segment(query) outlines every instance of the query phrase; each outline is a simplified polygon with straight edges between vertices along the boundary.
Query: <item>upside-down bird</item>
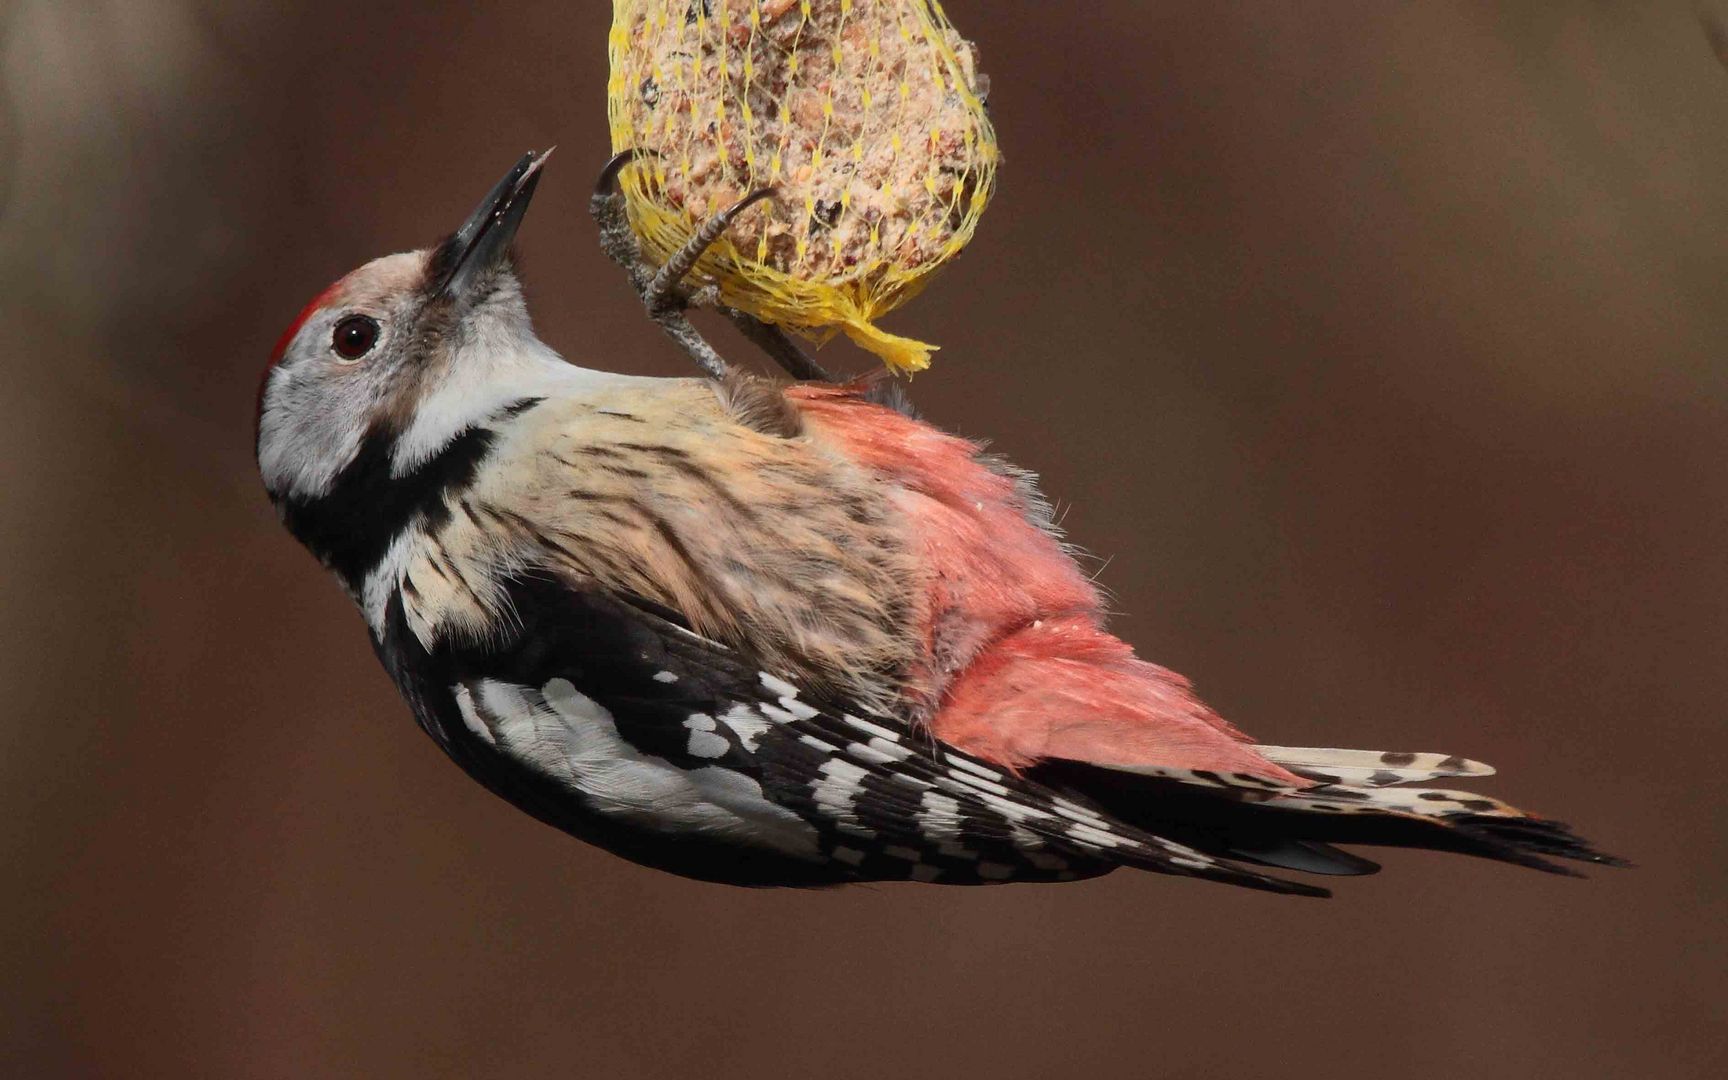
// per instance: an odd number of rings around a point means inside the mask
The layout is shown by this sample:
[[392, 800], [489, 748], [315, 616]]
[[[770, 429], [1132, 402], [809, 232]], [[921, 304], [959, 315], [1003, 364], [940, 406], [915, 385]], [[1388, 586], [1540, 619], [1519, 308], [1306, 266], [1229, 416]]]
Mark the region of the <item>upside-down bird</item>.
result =
[[[624, 258], [651, 311], [705, 366], [703, 378], [638, 378], [571, 365], [537, 338], [510, 251], [546, 157], [529, 154], [441, 244], [368, 262], [317, 296], [279, 342], [259, 393], [256, 455], [264, 484], [285, 525], [338, 579], [362, 611], [378, 655], [426, 732], [473, 778], [535, 817], [633, 861], [697, 879], [757, 886], [908, 880], [956, 884], [1083, 879], [1125, 866], [1287, 893], [1326, 894], [1267, 869], [1354, 876], [1377, 865], [1336, 845], [1393, 845], [1463, 852], [1564, 873], [1555, 858], [1613, 864], [1561, 825], [1481, 795], [1420, 784], [1492, 771], [1461, 757], [1256, 744], [1202, 703], [1184, 678], [1142, 659], [1106, 628], [1099, 592], [1065, 545], [1030, 474], [916, 418], [907, 402], [869, 382], [775, 381], [734, 371], [688, 328], [680, 309], [697, 298], [678, 281], [699, 251], [682, 253], [658, 269]], [[609, 174], [594, 199], [610, 251], [629, 237]], [[772, 328], [755, 324], [752, 336], [796, 375], [818, 370]], [[691, 242], [708, 243], [727, 223], [723, 216]]]

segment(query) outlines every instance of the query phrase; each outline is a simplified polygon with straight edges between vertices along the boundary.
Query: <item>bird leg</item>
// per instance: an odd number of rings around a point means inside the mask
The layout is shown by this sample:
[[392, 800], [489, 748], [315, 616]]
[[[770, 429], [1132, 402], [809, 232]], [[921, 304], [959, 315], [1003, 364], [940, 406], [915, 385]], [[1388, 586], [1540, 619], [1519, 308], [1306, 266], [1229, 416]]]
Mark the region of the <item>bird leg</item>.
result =
[[[743, 335], [774, 360], [796, 380], [835, 383], [844, 381], [829, 372], [801, 349], [781, 327], [756, 318], [748, 313], [722, 305], [718, 308], [738, 329]], [[865, 378], [864, 399], [889, 408], [907, 417], [918, 419], [919, 415], [903, 382], [890, 378]]]
[[625, 202], [618, 181], [622, 169], [643, 154], [638, 150], [625, 150], [608, 159], [598, 176], [590, 203], [590, 213], [598, 227], [600, 245], [604, 254], [624, 269], [633, 288], [640, 296], [644, 293], [655, 269], [644, 260], [634, 233], [629, 225], [625, 209]]
[[720, 381], [730, 373], [730, 366], [694, 327], [683, 312], [696, 299], [678, 287], [677, 277], [663, 281], [664, 269], [658, 271], [645, 260], [625, 212], [625, 201], [617, 179], [622, 169], [642, 155], [638, 150], [626, 150], [610, 158], [600, 173], [590, 203], [590, 212], [597, 224], [603, 253], [624, 269], [633, 289], [642, 297], [654, 322], [673, 339], [707, 377]]
[[718, 306], [717, 290], [702, 296], [680, 295], [680, 286], [684, 278], [736, 217], [757, 202], [774, 195], [773, 188], [763, 188], [752, 192], [736, 203], [706, 220], [679, 250], [673, 253], [651, 279], [643, 297], [652, 318], [660, 310], [706, 301], [713, 306]]
[[760, 189], [706, 221], [680, 250], [658, 269], [644, 258], [637, 238], [629, 225], [618, 177], [623, 168], [644, 154], [638, 150], [626, 150], [612, 157], [601, 170], [589, 208], [598, 227], [602, 252], [624, 269], [634, 290], [641, 296], [651, 318], [684, 350], [703, 372], [711, 378], [724, 378], [730, 367], [683, 313], [692, 306], [713, 306], [723, 313], [747, 338], [797, 380], [833, 381], [831, 376], [795, 344], [784, 331], [749, 314], [720, 304], [718, 291], [712, 284], [692, 290], [683, 285], [683, 279], [736, 217], [754, 203], [773, 194], [772, 188]]
[[783, 329], [738, 309], [722, 306], [718, 309], [729, 319], [746, 338], [756, 345], [795, 379], [803, 381], [836, 382], [836, 378], [801, 349]]

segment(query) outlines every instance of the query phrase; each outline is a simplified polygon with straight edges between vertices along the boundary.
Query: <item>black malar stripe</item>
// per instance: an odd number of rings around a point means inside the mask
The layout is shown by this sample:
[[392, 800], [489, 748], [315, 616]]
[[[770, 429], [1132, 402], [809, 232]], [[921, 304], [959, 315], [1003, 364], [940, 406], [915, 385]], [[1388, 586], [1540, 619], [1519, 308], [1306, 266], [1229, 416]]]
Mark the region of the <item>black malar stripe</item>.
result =
[[328, 493], [317, 498], [287, 498], [281, 502], [282, 518], [289, 531], [352, 589], [359, 590], [368, 572], [382, 560], [393, 540], [421, 516], [434, 528], [450, 517], [445, 498], [469, 489], [495, 438], [491, 429], [475, 427], [461, 433], [437, 454], [405, 476], [391, 476], [391, 457], [397, 436], [375, 429], [367, 434], [356, 457], [340, 472]]

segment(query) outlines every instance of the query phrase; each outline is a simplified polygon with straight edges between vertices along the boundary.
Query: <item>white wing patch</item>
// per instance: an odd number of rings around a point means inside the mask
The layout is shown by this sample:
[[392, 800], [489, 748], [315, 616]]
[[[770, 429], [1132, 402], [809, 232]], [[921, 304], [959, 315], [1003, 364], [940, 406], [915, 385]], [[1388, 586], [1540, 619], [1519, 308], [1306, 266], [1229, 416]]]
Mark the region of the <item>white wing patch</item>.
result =
[[822, 763], [813, 786], [813, 796], [817, 805], [822, 808], [841, 831], [869, 837], [874, 835], [873, 831], [862, 827], [856, 820], [855, 803], [867, 774], [862, 768], [850, 762], [835, 758]]
[[[466, 722], [480, 722], [500, 748], [526, 766], [579, 790], [598, 813], [662, 832], [704, 834], [813, 859], [819, 857], [817, 832], [793, 813], [771, 802], [755, 780], [735, 770], [714, 765], [689, 770], [641, 753], [621, 736], [611, 712], [563, 679], [553, 679], [538, 693], [521, 686], [490, 680], [479, 683], [477, 709], [466, 687], [453, 687]], [[688, 721], [691, 754], [716, 757], [724, 753], [726, 740], [714, 731], [716, 720], [702, 715]]]
[[718, 718], [738, 737], [745, 749], [753, 753], [757, 750], [761, 739], [771, 728], [770, 721], [744, 704], [734, 704]]
[[961, 806], [957, 799], [933, 790], [926, 790], [921, 794], [920, 807], [917, 818], [921, 833], [935, 843], [938, 853], [952, 857], [966, 857], [970, 854], [961, 842]]
[[706, 714], [694, 714], [684, 721], [684, 725], [690, 732], [686, 751], [695, 757], [708, 758], [719, 758], [724, 756], [730, 745], [724, 737], [715, 733], [717, 723], [713, 717]]
[[470, 732], [489, 745], [496, 745], [495, 736], [476, 710], [470, 689], [466, 685], [458, 684], [454, 689], [454, 695], [465, 726]]

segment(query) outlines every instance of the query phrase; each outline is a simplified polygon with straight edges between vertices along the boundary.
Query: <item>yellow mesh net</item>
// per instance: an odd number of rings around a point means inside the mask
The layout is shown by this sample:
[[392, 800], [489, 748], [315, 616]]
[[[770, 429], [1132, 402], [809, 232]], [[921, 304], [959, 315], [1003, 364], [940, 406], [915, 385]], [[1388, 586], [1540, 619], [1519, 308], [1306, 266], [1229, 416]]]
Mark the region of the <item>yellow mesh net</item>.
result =
[[614, 0], [608, 96], [612, 149], [649, 150], [620, 177], [631, 223], [650, 259], [665, 261], [707, 219], [755, 189], [773, 185], [776, 195], [744, 213], [698, 264], [695, 273], [718, 286], [723, 303], [822, 342], [839, 329], [898, 371], [922, 370], [935, 346], [885, 332], [874, 321], [920, 292], [929, 275], [966, 245], [992, 192], [999, 154], [983, 103], [987, 82], [976, 70], [975, 49], [953, 29], [936, 0]]

